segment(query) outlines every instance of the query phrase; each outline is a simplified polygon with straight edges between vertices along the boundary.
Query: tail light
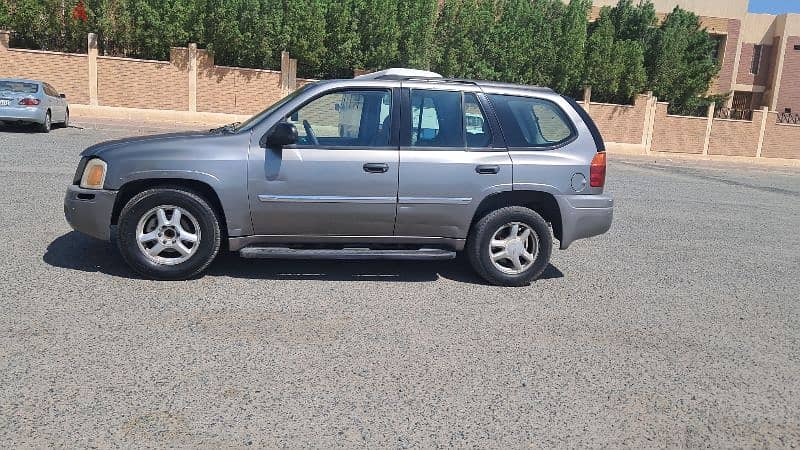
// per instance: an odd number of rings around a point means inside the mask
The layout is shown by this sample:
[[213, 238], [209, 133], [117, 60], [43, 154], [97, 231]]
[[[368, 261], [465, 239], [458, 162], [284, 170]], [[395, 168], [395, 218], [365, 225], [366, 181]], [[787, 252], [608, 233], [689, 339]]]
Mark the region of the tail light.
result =
[[19, 101], [19, 105], [28, 106], [36, 106], [40, 104], [40, 100], [33, 98], [24, 98]]
[[606, 152], [598, 152], [594, 157], [591, 163], [590, 170], [590, 187], [603, 187], [605, 183], [606, 173]]

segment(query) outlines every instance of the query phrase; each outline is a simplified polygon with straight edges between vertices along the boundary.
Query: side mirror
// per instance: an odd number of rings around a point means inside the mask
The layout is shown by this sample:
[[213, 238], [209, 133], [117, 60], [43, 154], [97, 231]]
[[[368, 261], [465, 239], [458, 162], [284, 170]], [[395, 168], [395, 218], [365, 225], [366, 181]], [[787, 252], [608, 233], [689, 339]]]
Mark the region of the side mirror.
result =
[[59, 98], [66, 99], [66, 94], [62, 93], [58, 95], [61, 97]]
[[298, 139], [298, 132], [295, 125], [287, 122], [279, 122], [274, 128], [262, 141], [262, 147], [278, 148], [296, 143]]

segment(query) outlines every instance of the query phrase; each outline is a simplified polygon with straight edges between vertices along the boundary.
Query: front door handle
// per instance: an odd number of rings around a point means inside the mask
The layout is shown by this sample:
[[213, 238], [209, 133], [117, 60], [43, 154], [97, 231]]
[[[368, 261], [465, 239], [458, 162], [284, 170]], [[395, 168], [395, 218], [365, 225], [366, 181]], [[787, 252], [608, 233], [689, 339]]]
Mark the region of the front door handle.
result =
[[499, 173], [500, 169], [501, 168], [497, 165], [478, 165], [476, 168], [476, 172], [479, 174], [495, 174]]
[[389, 169], [389, 165], [386, 163], [366, 163], [362, 166], [364, 171], [370, 173], [386, 173]]

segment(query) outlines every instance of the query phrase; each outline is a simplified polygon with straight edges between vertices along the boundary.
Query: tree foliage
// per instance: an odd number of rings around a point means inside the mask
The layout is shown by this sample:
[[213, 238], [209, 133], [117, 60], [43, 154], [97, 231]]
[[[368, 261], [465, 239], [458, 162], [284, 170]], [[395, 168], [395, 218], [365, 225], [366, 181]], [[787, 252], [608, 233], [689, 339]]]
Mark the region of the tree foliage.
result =
[[719, 69], [711, 56], [713, 43], [695, 15], [677, 7], [659, 26], [651, 1], [620, 0], [616, 7], [604, 7], [595, 23], [587, 21], [592, 0], [327, 0], [85, 0], [86, 20], [78, 20], [70, 13], [79, 0], [0, 0], [0, 27], [14, 29], [14, 46], [73, 52], [86, 51], [86, 32], [97, 32], [102, 54], [153, 59], [168, 59], [170, 47], [196, 42], [214, 53], [217, 64], [248, 67], [278, 67], [281, 51], [287, 50], [298, 60], [301, 77], [348, 77], [355, 68], [374, 70], [396, 66], [435, 70], [452, 77], [479, 78], [549, 86], [563, 93], [578, 96], [584, 85], [593, 85], [594, 98], [605, 101], [630, 102], [637, 93], [649, 89], [681, 111], [688, 111], [710, 100], [704, 97]]

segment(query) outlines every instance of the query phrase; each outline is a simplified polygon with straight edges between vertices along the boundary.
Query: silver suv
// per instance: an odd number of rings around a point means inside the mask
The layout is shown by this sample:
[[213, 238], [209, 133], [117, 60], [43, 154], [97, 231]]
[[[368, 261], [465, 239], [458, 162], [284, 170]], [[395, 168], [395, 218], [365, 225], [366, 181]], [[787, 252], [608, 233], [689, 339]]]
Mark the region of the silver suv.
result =
[[65, 200], [65, 216], [74, 229], [106, 241], [114, 236], [124, 260], [136, 271], [154, 279], [175, 280], [197, 276], [210, 265], [224, 244], [245, 258], [312, 259], [316, 258], [436, 260], [451, 259], [463, 251], [479, 275], [494, 285], [523, 286], [540, 276], [550, 261], [554, 236], [565, 250], [575, 240], [606, 233], [612, 224], [613, 199], [604, 193], [606, 162], [604, 143], [594, 123], [576, 102], [545, 88], [481, 81], [446, 79], [432, 72], [392, 69], [347, 80], [322, 81], [304, 86], [246, 122], [200, 132], [134, 138], [97, 144], [85, 150]]

